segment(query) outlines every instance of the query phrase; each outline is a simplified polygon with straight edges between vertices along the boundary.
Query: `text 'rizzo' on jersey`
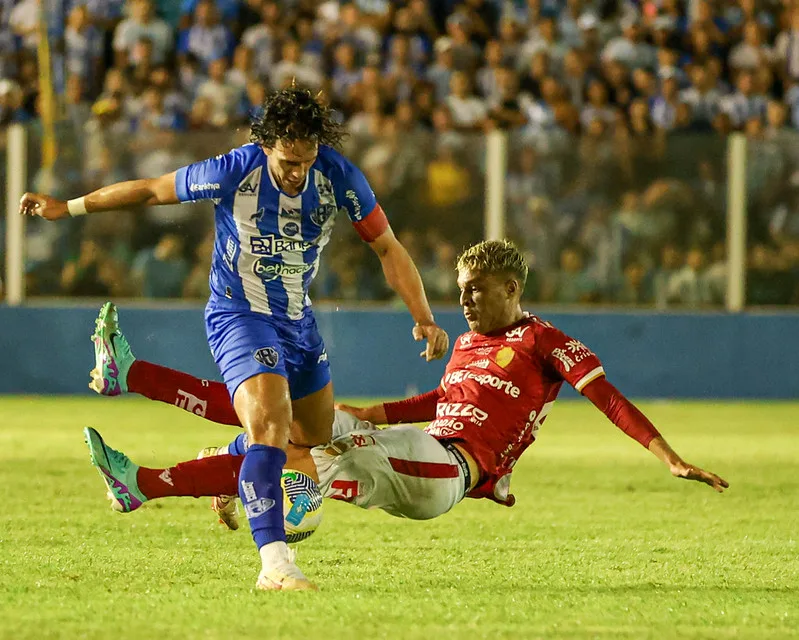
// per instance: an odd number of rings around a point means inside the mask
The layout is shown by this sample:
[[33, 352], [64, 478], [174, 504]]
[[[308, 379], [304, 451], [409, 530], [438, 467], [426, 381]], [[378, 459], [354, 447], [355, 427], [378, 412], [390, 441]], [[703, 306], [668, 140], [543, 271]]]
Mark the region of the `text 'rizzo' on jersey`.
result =
[[176, 192], [181, 203], [209, 199], [215, 203], [216, 236], [210, 276], [211, 302], [222, 309], [255, 311], [281, 319], [301, 320], [310, 302], [307, 292], [318, 269], [320, 254], [329, 240], [337, 213], [344, 211], [363, 238], [370, 242], [387, 228], [385, 216], [361, 171], [342, 155], [330, 147], [320, 146], [317, 158], [309, 171], [304, 187], [298, 195], [291, 196], [280, 190], [269, 169], [269, 158], [258, 144], [248, 144], [210, 159], [181, 168], [176, 172]]
[[458, 338], [441, 383], [443, 391], [436, 408], [436, 418], [425, 430], [438, 439], [459, 441], [479, 464], [482, 480], [469, 495], [473, 497], [487, 497], [504, 503], [508, 502], [510, 473], [518, 458], [533, 441], [555, 400], [564, 380], [580, 391], [589, 383], [605, 373], [597, 356], [578, 340], [571, 338], [550, 324], [529, 314], [521, 321], [503, 331], [488, 335], [468, 332]]

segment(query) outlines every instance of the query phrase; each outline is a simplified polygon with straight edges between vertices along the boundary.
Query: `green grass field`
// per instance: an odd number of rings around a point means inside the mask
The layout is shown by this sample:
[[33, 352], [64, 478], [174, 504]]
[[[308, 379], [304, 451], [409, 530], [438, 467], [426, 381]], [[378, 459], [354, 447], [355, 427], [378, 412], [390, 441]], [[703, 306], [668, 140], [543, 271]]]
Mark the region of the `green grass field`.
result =
[[299, 547], [301, 567], [321, 585], [321, 593], [256, 593], [257, 557], [247, 529], [229, 533], [216, 524], [205, 500], [175, 499], [148, 504], [134, 514], [120, 515], [108, 510], [103, 485], [89, 462], [80, 428], [95, 425], [110, 443], [145, 465], [164, 465], [194, 456], [204, 445], [225, 443], [235, 432], [166, 406], [135, 399], [0, 398], [0, 486], [3, 495], [0, 539], [0, 638], [304, 638], [363, 640], [374, 638], [799, 638], [799, 405], [787, 403], [644, 403], [640, 404], [684, 458], [721, 474], [732, 486], [723, 496], [705, 486], [673, 479], [654, 457], [619, 432], [585, 401], [558, 404], [513, 476], [517, 505], [509, 510], [487, 501], [467, 500], [448, 515], [431, 522], [404, 521], [337, 503], [327, 504], [323, 528]]

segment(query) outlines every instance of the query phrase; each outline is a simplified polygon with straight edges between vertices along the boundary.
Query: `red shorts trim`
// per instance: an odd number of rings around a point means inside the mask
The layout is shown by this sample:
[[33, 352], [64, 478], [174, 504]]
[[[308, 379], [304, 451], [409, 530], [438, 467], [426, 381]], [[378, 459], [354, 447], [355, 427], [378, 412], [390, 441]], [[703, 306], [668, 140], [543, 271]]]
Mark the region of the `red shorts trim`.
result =
[[427, 462], [411, 461], [390, 457], [388, 458], [393, 470], [397, 473], [414, 477], [427, 478], [455, 478], [459, 476], [460, 472], [459, 466], [445, 463]]

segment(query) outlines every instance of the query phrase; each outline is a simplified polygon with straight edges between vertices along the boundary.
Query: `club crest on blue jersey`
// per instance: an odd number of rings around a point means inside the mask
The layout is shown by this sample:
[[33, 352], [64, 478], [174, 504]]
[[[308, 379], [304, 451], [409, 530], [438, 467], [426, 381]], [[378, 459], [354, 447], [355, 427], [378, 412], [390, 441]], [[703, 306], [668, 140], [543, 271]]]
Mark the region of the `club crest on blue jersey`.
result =
[[277, 350], [272, 347], [264, 347], [255, 351], [253, 358], [261, 364], [270, 368], [274, 368], [278, 364], [279, 356]]
[[312, 210], [310, 214], [311, 221], [321, 228], [330, 218], [336, 214], [337, 210], [336, 206], [333, 204], [323, 204]]

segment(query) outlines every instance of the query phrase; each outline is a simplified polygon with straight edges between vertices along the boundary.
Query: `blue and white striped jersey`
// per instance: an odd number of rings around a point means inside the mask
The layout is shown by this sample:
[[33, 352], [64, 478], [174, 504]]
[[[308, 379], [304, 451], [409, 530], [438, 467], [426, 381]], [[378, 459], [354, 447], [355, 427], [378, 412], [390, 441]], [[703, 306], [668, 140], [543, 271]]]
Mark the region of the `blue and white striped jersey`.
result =
[[308, 292], [310, 284], [317, 272], [321, 252], [329, 240], [337, 213], [343, 209], [354, 224], [360, 227], [371, 215], [384, 216], [362, 171], [331, 147], [320, 146], [318, 156], [309, 172], [304, 189], [298, 196], [289, 196], [278, 188], [268, 168], [268, 157], [258, 144], [247, 144], [222, 155], [181, 168], [176, 174], [176, 192], [181, 202], [211, 199], [215, 204], [216, 236], [210, 276], [211, 303], [218, 308], [234, 310], [250, 310], [283, 319], [296, 320], [303, 318], [310, 303]]

